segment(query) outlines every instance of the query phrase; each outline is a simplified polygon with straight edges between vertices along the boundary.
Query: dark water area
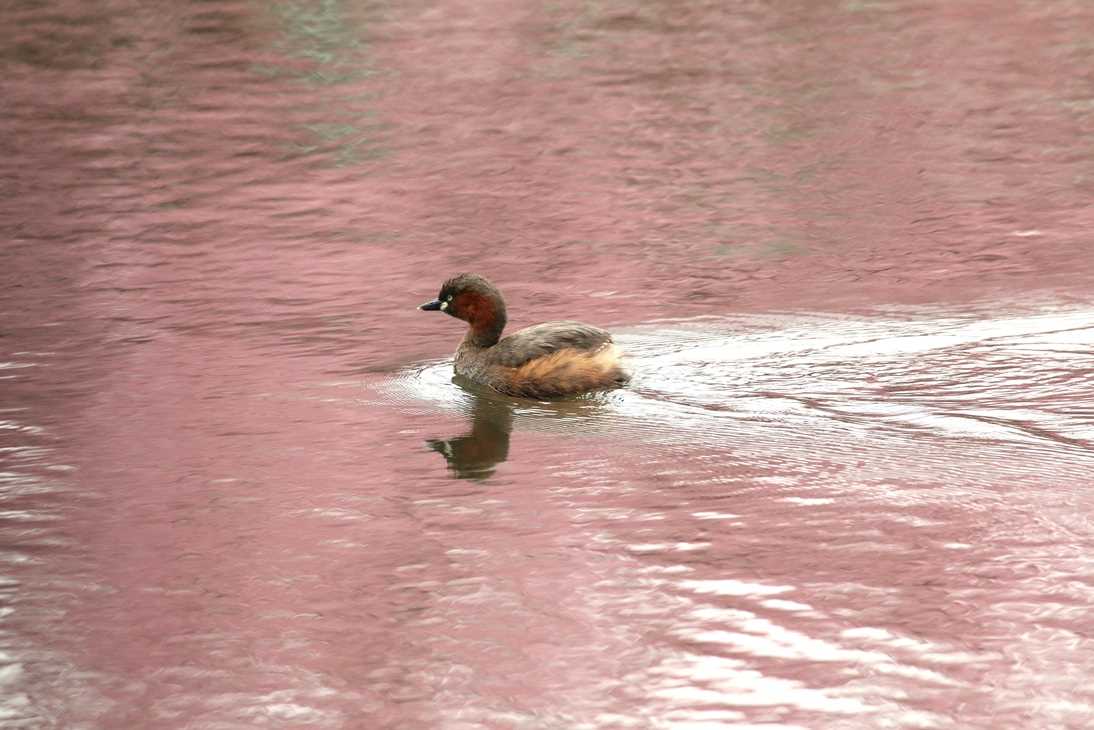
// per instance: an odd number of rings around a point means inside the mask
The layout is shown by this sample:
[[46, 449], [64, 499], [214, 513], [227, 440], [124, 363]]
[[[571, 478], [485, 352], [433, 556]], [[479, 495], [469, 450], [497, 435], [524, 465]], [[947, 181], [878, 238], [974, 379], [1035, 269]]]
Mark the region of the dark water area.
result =
[[[1094, 12], [1089, 2], [338, 2], [10, 2], [0, 4], [0, 728], [673, 728], [1090, 728], [1094, 723]], [[514, 326], [571, 317], [613, 329], [636, 375], [630, 388], [551, 404], [505, 398], [451, 378], [461, 322], [415, 310], [449, 274], [479, 270], [503, 286]]]

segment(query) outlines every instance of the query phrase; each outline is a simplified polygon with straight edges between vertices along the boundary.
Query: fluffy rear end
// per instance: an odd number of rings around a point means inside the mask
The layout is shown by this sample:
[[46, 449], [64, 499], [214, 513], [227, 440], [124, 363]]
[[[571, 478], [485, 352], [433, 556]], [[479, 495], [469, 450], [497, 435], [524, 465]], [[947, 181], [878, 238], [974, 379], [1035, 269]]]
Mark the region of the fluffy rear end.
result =
[[613, 344], [609, 343], [595, 351], [565, 348], [544, 356], [539, 357], [511, 370], [502, 390], [512, 395], [540, 399], [618, 387], [625, 384], [630, 378], [620, 362], [620, 352]]

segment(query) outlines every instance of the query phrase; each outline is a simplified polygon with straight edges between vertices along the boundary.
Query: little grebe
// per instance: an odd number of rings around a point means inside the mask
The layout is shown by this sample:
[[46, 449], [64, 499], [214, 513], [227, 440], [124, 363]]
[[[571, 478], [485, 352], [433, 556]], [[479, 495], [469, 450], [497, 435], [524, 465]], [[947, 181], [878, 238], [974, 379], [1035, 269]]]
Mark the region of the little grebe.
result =
[[421, 310], [440, 311], [469, 323], [468, 332], [456, 352], [454, 365], [456, 373], [505, 394], [527, 398], [542, 399], [617, 387], [625, 384], [630, 378], [620, 363], [620, 354], [607, 331], [575, 321], [550, 322], [532, 326], [502, 338], [501, 334], [507, 322], [506, 307], [501, 294], [493, 284], [481, 276], [466, 273], [455, 276], [444, 283], [437, 298], [419, 306]]

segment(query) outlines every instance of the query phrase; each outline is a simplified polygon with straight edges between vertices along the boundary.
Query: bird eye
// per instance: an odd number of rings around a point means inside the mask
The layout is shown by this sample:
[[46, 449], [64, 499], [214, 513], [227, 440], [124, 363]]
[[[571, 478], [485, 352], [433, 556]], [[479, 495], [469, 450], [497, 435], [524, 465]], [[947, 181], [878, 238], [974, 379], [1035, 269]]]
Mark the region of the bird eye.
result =
[[449, 294], [446, 299], [446, 301], [451, 302], [453, 299], [453, 295]]

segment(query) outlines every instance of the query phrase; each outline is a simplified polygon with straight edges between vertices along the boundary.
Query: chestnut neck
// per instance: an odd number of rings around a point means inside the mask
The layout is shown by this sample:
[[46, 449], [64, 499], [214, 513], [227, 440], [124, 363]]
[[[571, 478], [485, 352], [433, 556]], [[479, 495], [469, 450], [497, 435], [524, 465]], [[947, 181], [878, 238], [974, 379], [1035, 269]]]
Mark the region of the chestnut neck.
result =
[[468, 319], [469, 327], [465, 340], [479, 348], [490, 348], [500, 340], [502, 332], [507, 322], [507, 315], [504, 302], [498, 296], [478, 296]]

